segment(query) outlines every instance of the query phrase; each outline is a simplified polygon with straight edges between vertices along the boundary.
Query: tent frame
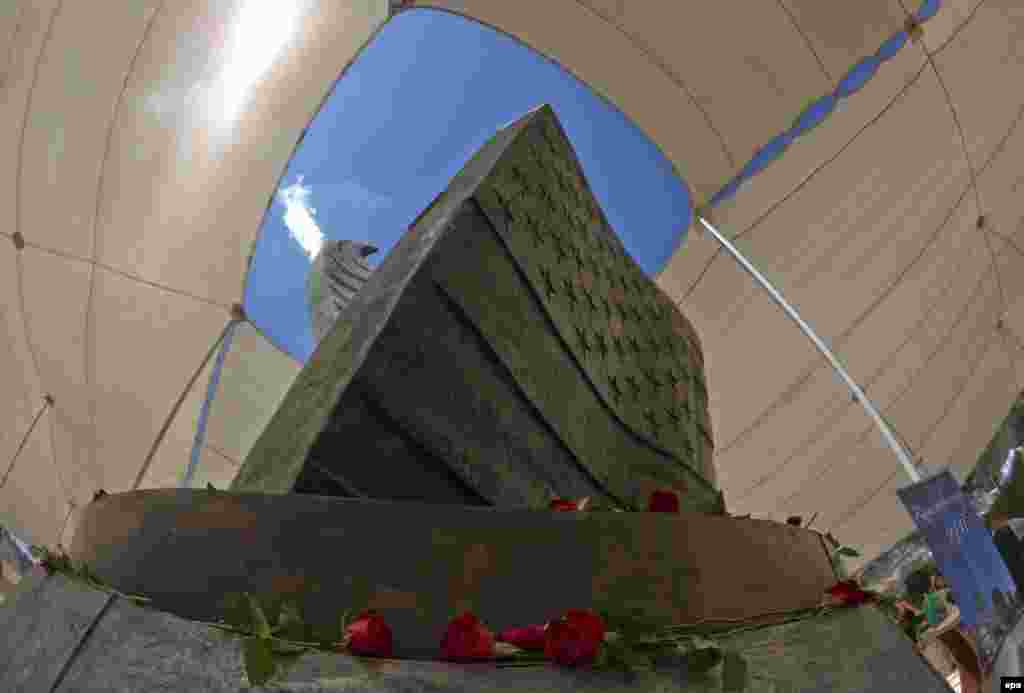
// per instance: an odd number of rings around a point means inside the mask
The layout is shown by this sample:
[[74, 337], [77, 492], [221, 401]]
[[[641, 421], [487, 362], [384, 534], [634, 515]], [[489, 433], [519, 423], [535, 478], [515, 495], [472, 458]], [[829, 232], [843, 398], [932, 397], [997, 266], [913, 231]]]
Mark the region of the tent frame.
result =
[[811, 341], [828, 362], [850, 390], [855, 400], [860, 402], [881, 433], [884, 440], [893, 452], [912, 482], [919, 482], [922, 478], [912, 459], [874, 405], [831, 350], [797, 311], [753, 264], [703, 216], [698, 216], [698, 221], [715, 239], [761, 286]]

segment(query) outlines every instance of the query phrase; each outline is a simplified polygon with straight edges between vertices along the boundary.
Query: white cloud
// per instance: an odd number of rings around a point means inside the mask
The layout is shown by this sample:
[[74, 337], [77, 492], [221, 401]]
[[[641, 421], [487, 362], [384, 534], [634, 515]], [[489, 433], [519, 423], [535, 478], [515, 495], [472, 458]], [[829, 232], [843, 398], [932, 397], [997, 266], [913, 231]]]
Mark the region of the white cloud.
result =
[[283, 216], [283, 221], [293, 239], [297, 242], [311, 260], [319, 253], [324, 241], [324, 236], [315, 217], [316, 209], [310, 205], [312, 190], [303, 185], [303, 177], [299, 176], [295, 183], [278, 191], [278, 199], [285, 208]]
[[[293, 239], [298, 243], [311, 260], [319, 253], [326, 238], [316, 218], [317, 210], [312, 204], [312, 188], [303, 184], [303, 176], [299, 175], [292, 185], [280, 189], [277, 194], [278, 201], [284, 206], [283, 221]], [[317, 194], [320, 199], [330, 199], [334, 207], [334, 215], [343, 214], [343, 206], [354, 210], [374, 210], [390, 206], [392, 201], [389, 197], [380, 195], [366, 188], [354, 180], [346, 180], [339, 183], [316, 183]], [[353, 240], [372, 240], [361, 238]]]

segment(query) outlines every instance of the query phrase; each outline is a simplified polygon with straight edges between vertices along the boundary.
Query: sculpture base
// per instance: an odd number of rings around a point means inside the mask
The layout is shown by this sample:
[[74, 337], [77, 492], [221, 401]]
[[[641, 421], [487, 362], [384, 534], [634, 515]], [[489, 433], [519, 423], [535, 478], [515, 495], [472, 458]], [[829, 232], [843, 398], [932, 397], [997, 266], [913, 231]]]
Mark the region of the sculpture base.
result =
[[592, 608], [663, 625], [738, 621], [815, 607], [836, 578], [818, 533], [773, 522], [691, 513], [558, 512], [324, 497], [308, 495], [241, 494], [167, 488], [106, 495], [85, 508], [71, 553], [117, 591], [148, 596], [156, 607], [185, 618], [212, 621], [222, 616], [221, 599], [231, 593], [287, 595], [296, 601], [306, 624], [331, 629], [345, 609], [376, 608], [395, 631], [395, 656], [429, 658], [435, 653], [438, 637], [454, 614], [469, 609], [495, 630], [543, 622], [567, 608]]
[[[239, 642], [206, 627], [81, 587], [60, 576], [31, 576], [22, 582], [8, 607], [0, 610], [0, 690], [15, 692], [166, 691], [247, 691]], [[877, 609], [865, 607], [841, 610], [829, 616], [747, 632], [723, 641], [746, 657], [752, 677], [746, 690], [754, 692], [799, 691], [948, 693], [948, 684], [913, 651], [910, 642]], [[661, 669], [628, 676], [609, 672], [574, 671], [549, 667], [530, 669], [401, 660], [376, 660], [371, 667], [343, 655], [316, 654], [306, 655], [282, 681], [257, 690], [287, 692], [365, 691], [374, 693], [468, 691], [512, 693], [540, 691], [594, 693], [653, 691], [721, 692], [720, 667], [696, 676], [679, 669]]]

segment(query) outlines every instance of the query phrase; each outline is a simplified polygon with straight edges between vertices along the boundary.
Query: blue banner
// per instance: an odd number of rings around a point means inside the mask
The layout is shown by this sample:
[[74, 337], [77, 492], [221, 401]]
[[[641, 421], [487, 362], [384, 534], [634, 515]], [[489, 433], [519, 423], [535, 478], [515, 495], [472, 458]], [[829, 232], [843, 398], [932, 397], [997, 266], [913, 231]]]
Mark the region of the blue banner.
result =
[[987, 668], [1003, 640], [1015, 624], [1021, 610], [1021, 602], [1017, 594], [1017, 588], [993, 541], [990, 533], [951, 473], [946, 470], [934, 476], [899, 490], [898, 494], [932, 551], [938, 571], [944, 576], [952, 590], [962, 625], [975, 634], [979, 657], [983, 666]]
[[0, 525], [0, 559], [10, 560], [18, 570], [19, 574], [24, 574], [30, 571], [34, 566], [38, 564], [38, 560], [33, 556], [29, 547], [23, 542], [11, 533], [4, 527]]

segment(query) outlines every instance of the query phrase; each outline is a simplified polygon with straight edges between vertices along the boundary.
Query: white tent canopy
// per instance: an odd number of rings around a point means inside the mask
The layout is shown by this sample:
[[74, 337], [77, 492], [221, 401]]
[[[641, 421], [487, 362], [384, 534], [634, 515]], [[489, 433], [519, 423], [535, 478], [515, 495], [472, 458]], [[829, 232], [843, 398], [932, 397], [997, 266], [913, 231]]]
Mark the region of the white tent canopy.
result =
[[[1024, 134], [1019, 134], [1024, 7], [1016, 0], [928, 0], [917, 8], [892, 0], [824, 3], [819, 0], [720, 0], [686, 3], [609, 0], [409, 2], [457, 12], [511, 34], [562, 65], [620, 108], [664, 151], [720, 229], [758, 266], [830, 345], [914, 454], [930, 465], [969, 469], [1022, 386], [1021, 339], [1024, 332], [1020, 173]], [[172, 484], [185, 465], [206, 377], [200, 375], [150, 464], [143, 465], [174, 404], [201, 368], [238, 302], [260, 219], [298, 140], [334, 81], [393, 11], [383, 0], [308, 0], [304, 2], [111, 0], [102, 3], [8, 0], [0, 15], [0, 206], [8, 215], [0, 245], [0, 464], [12, 457], [48, 392], [55, 397], [0, 493], [0, 522], [43, 543], [69, 537], [68, 502], [81, 506], [98, 487], [113, 491]], [[906, 477], [865, 414], [814, 348], [712, 239], [692, 232], [657, 280], [695, 322], [705, 345], [719, 480], [731, 510], [776, 518], [820, 513], [815, 525], [874, 555], [912, 528], [894, 493]], [[214, 409], [204, 470], [227, 479], [298, 367], [250, 327], [239, 334]], [[786, 144], [786, 154], [753, 176], [747, 162], [793, 124], [812, 100], [851, 86], [826, 120]], [[852, 67], [881, 51], [885, 59], [862, 85], [842, 80]], [[911, 42], [898, 39], [912, 12], [925, 20]], [[746, 183], [713, 197], [739, 174]]]

